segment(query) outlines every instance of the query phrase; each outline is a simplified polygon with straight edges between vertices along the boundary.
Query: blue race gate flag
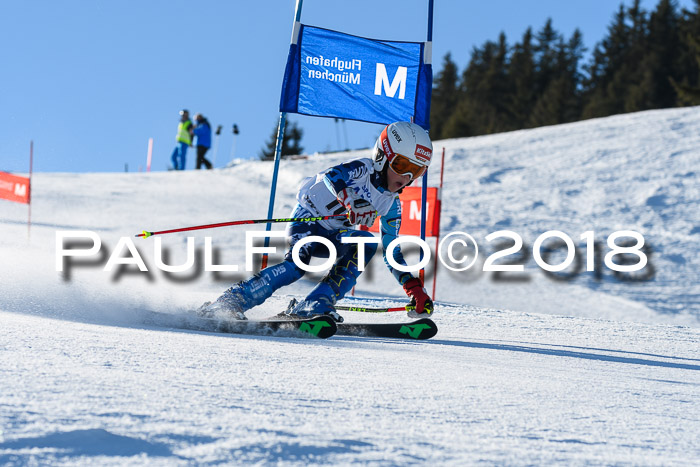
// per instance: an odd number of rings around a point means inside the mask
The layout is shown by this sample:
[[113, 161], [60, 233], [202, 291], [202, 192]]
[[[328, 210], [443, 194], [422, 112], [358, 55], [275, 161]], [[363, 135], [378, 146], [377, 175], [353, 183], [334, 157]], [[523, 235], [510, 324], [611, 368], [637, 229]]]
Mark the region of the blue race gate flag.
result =
[[373, 40], [297, 23], [285, 71], [279, 111], [316, 116], [341, 118], [382, 124], [412, 120], [425, 129], [429, 130], [430, 99], [432, 87], [432, 72], [430, 47], [420, 42], [398, 42]]

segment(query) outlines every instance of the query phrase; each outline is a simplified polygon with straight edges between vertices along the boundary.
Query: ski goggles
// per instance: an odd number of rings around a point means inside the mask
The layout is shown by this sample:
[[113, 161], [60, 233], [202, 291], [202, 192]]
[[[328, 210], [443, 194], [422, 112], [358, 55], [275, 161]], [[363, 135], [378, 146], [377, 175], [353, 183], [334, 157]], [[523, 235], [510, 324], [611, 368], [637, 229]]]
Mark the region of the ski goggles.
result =
[[417, 179], [425, 173], [427, 167], [416, 163], [403, 155], [396, 153], [389, 163], [389, 167], [398, 175], [410, 175], [412, 180]]

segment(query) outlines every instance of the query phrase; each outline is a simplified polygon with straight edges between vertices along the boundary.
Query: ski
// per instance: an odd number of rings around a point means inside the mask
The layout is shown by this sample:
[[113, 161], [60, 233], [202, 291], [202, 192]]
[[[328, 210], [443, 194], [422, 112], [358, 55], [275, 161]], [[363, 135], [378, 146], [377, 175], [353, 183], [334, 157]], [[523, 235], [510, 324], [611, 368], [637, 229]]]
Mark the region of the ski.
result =
[[156, 312], [150, 312], [150, 319], [146, 319], [147, 323], [152, 324], [190, 330], [234, 334], [241, 334], [262, 335], [284, 337], [313, 337], [325, 339], [335, 334], [337, 330], [336, 322], [331, 318], [323, 315], [307, 319], [292, 320], [275, 318], [268, 320], [228, 320], [195, 316], [181, 316]]
[[417, 340], [424, 340], [432, 338], [436, 335], [438, 330], [436, 325], [430, 318], [423, 318], [415, 321], [399, 323], [337, 323], [337, 335], [390, 338]]
[[324, 339], [329, 338], [337, 332], [337, 327], [335, 321], [330, 317], [321, 315], [313, 318], [298, 320], [278, 320], [280, 319], [255, 321], [251, 320], [235, 321], [219, 321], [219, 332], [239, 334], [288, 335], [306, 335]]

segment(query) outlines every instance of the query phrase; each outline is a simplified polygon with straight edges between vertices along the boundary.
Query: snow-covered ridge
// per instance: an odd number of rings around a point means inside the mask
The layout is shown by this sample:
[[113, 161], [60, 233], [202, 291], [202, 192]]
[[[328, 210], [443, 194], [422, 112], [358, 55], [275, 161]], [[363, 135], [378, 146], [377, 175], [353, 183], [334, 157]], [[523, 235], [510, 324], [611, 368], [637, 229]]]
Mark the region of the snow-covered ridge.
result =
[[[481, 264], [462, 274], [440, 269], [438, 275], [437, 300], [519, 311], [697, 325], [700, 312], [700, 107], [669, 110], [651, 111], [496, 135], [434, 142], [436, 153], [429, 183], [437, 185], [441, 147], [446, 149], [441, 232], [466, 231], [476, 238], [482, 250]], [[47, 283], [58, 284], [54, 304], [90, 280], [109, 284], [103, 291], [129, 286], [132, 298], [162, 295], [182, 298], [181, 307], [194, 306], [201, 297], [216, 295], [229, 281], [216, 282], [209, 273], [175, 283], [158, 275], [126, 274], [116, 279], [96, 268], [74, 267], [69, 281], [57, 279], [53, 260], [56, 230], [92, 230], [99, 233], [109, 254], [120, 238], [137, 232], [266, 216], [272, 164], [249, 160], [220, 171], [140, 174], [38, 174], [34, 175], [31, 240], [27, 241], [25, 206], [3, 202], [0, 206], [0, 225], [4, 233], [1, 249], [5, 262], [0, 273], [10, 278], [9, 296], [32, 297], [36, 281], [15, 282], [23, 273], [46, 275]], [[494, 281], [493, 274], [478, 272], [485, 257], [494, 250], [484, 236], [503, 229], [518, 233], [529, 250], [539, 235], [550, 230], [562, 230], [577, 243], [581, 257], [586, 253], [580, 234], [592, 230], [606, 253], [606, 236], [619, 229], [640, 231], [651, 250], [650, 264], [643, 272], [651, 274], [651, 281], [621, 282], [605, 266], [598, 265], [602, 278], [584, 270], [569, 281], [552, 281], [529, 257], [524, 274], [506, 274]], [[282, 162], [275, 215], [286, 217], [295, 203], [294, 196], [300, 179], [349, 158], [368, 156], [367, 150]], [[211, 236], [227, 263], [243, 265], [244, 227], [195, 232], [200, 249], [204, 236]], [[357, 293], [402, 295], [380, 261], [375, 261], [361, 280]], [[163, 244], [172, 250], [173, 261], [185, 262], [185, 234], [163, 237]], [[135, 243], [153, 267], [153, 241]], [[0, 309], [15, 309], [11, 306], [0, 302]]]

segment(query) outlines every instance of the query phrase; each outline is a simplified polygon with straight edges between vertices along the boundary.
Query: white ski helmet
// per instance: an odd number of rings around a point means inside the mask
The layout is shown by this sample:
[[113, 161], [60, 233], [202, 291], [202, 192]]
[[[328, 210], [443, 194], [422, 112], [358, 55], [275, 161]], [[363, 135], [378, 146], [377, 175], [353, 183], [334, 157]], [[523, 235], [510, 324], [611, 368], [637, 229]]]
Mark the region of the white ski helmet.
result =
[[409, 174], [414, 180], [422, 175], [430, 164], [432, 157], [432, 143], [428, 134], [423, 128], [414, 123], [400, 121], [387, 125], [376, 142], [373, 153], [373, 164], [376, 171], [382, 171], [387, 163], [392, 170], [400, 175]]

